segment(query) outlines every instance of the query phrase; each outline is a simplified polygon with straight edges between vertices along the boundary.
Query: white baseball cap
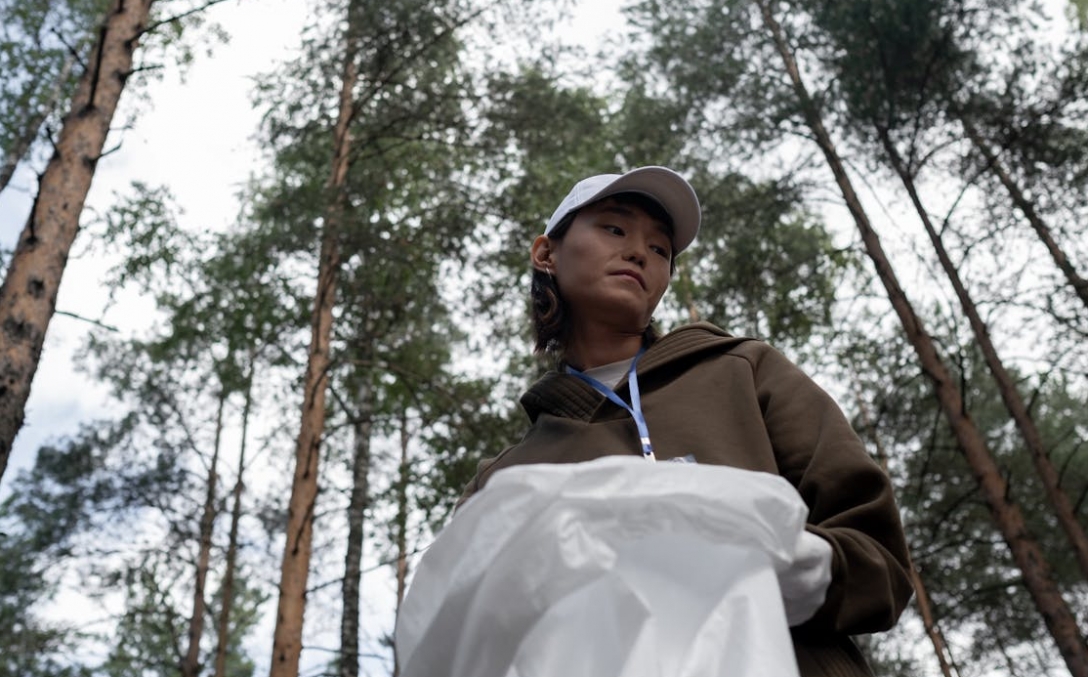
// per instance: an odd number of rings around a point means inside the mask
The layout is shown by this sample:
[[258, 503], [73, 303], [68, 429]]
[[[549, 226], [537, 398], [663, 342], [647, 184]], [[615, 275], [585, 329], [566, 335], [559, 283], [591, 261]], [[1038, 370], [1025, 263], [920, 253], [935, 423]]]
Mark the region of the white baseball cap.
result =
[[588, 177], [577, 183], [548, 220], [544, 234], [549, 235], [567, 215], [591, 203], [612, 195], [629, 192], [644, 194], [659, 203], [673, 220], [674, 233], [673, 240], [674, 253], [679, 253], [688, 247], [697, 235], [701, 220], [701, 211], [697, 195], [692, 187], [681, 175], [670, 169], [658, 166], [649, 166], [634, 169], [623, 174], [605, 174]]

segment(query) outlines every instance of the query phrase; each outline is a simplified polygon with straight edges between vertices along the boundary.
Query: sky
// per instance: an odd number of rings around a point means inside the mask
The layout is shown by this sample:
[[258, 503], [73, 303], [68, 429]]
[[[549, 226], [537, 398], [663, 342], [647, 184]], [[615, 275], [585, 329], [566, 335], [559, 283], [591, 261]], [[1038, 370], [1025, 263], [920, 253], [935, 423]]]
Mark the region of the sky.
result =
[[[249, 101], [254, 76], [293, 54], [308, 16], [309, 0], [229, 0], [209, 10], [209, 18], [221, 24], [231, 38], [227, 44], [214, 45], [211, 56], [201, 54], [183, 75], [167, 67], [161, 80], [150, 84], [143, 99], [136, 101], [128, 93], [123, 103], [127, 110], [140, 109], [133, 127], [115, 133], [106, 146], [121, 145], [99, 164], [88, 202], [87, 218], [107, 210], [117, 192], [124, 192], [133, 180], [169, 187], [185, 212], [184, 222], [195, 228], [218, 230], [228, 227], [238, 209], [237, 192], [262, 160], [253, 139], [260, 117]], [[91, 325], [66, 315], [56, 315], [50, 325], [43, 355], [32, 389], [25, 426], [16, 441], [7, 471], [0, 483], [0, 499], [15, 473], [32, 464], [36, 450], [46, 441], [77, 432], [79, 424], [112, 414], [108, 391], [78, 371], [76, 352]], [[123, 328], [138, 327], [149, 309], [137, 300], [118, 304], [103, 312], [108, 291], [98, 282], [103, 268], [100, 255], [88, 251], [88, 243], [78, 238], [59, 293], [57, 310], [98, 319]], [[572, 40], [591, 46], [603, 36], [614, 35], [621, 22], [617, 12], [618, 0], [580, 0], [569, 29]], [[34, 173], [25, 167], [16, 176], [13, 187], [0, 195], [0, 245], [12, 247], [24, 223], [35, 189]], [[271, 650], [263, 644], [252, 652], [257, 661], [266, 661]], [[388, 586], [364, 580], [365, 596]], [[370, 599], [381, 614], [390, 607], [391, 600]], [[262, 643], [270, 638], [268, 631], [258, 630]], [[259, 664], [257, 675], [267, 670]]]
[[[137, 98], [126, 92], [117, 119], [135, 109], [137, 116], [132, 127], [112, 133], [106, 147], [121, 146], [98, 165], [82, 222], [108, 209], [118, 193], [125, 193], [133, 180], [168, 187], [184, 211], [183, 222], [193, 228], [217, 230], [228, 227], [238, 210], [237, 192], [263, 160], [253, 139], [260, 117], [249, 101], [254, 77], [296, 51], [310, 2], [303, 0], [230, 0], [208, 10], [207, 16], [222, 26], [230, 36], [227, 44], [211, 44], [211, 55], [202, 54], [182, 72], [170, 67]], [[90, 243], [78, 237], [58, 294], [57, 314], [50, 323], [41, 362], [32, 387], [25, 424], [16, 440], [5, 477], [29, 466], [42, 442], [77, 432], [80, 423], [111, 414], [106, 390], [78, 372], [74, 354], [91, 325], [63, 313], [71, 313], [123, 328], [137, 326], [148, 310], [138, 299], [104, 310], [108, 291], [101, 286], [101, 254], [88, 250]], [[13, 247], [28, 215], [37, 183], [30, 167], [22, 166], [9, 189], [0, 194], [0, 246]], [[589, 45], [613, 33], [621, 21], [618, 10], [620, 0], [583, 0], [576, 5], [567, 33], [573, 41]], [[0, 498], [5, 493], [0, 479]]]
[[[253, 138], [260, 117], [249, 101], [254, 76], [290, 55], [296, 46], [310, 6], [308, 0], [229, 0], [210, 9], [207, 16], [221, 25], [231, 37], [228, 43], [213, 45], [211, 56], [202, 54], [182, 73], [167, 67], [161, 80], [151, 83], [138, 101], [128, 92], [122, 102], [123, 111], [139, 110], [133, 127], [113, 133], [106, 147], [121, 146], [98, 165], [83, 222], [109, 208], [116, 192], [124, 192], [133, 180], [169, 187], [184, 210], [184, 222], [195, 228], [218, 230], [229, 226], [239, 206], [235, 194], [262, 160]], [[81, 422], [110, 414], [107, 392], [78, 372], [74, 354], [90, 324], [60, 313], [49, 325], [44, 352], [28, 403], [26, 422], [13, 448], [5, 478], [32, 463], [35, 452], [44, 441], [75, 432]], [[87, 239], [77, 239], [58, 297], [57, 310], [99, 320], [118, 327], [134, 327], [146, 314], [138, 301], [116, 305], [103, 314], [107, 292], [100, 284], [102, 261], [97, 253], [88, 251]], [[566, 32], [574, 42], [591, 45], [617, 32], [620, 0], [580, 0]], [[25, 222], [36, 184], [34, 173], [24, 165], [16, 175], [12, 187], [0, 194], [0, 246], [12, 247]], [[1047, 3], [1060, 12], [1065, 0]], [[0, 498], [4, 495], [4, 482], [0, 479]]]
[[[221, 24], [230, 35], [229, 43], [213, 45], [211, 56], [201, 54], [183, 75], [168, 67], [160, 81], [150, 83], [144, 97], [123, 96], [121, 113], [139, 108], [134, 127], [112, 133], [106, 147], [121, 146], [98, 165], [82, 223], [109, 208], [116, 192], [125, 192], [132, 181], [168, 186], [185, 212], [185, 224], [215, 230], [227, 227], [239, 207], [235, 195], [260, 160], [253, 138], [260, 114], [249, 103], [253, 76], [289, 55], [296, 47], [309, 3], [298, 0], [231, 0], [209, 10], [209, 17]], [[76, 432], [80, 423], [110, 414], [107, 392], [78, 372], [74, 353], [91, 325], [61, 313], [51, 320], [40, 365], [32, 387], [25, 425], [16, 440], [4, 479], [30, 464], [42, 441]], [[78, 237], [58, 294], [57, 309], [121, 327], [135, 327], [145, 315], [140, 304], [118, 304], [102, 315], [108, 292], [101, 285], [102, 257]], [[35, 174], [25, 165], [15, 176], [12, 188], [0, 194], [0, 245], [13, 246], [25, 222], [36, 186]]]
[[[84, 226], [107, 211], [118, 193], [126, 194], [132, 181], [167, 186], [184, 212], [181, 223], [197, 230], [221, 230], [230, 226], [239, 206], [236, 194], [263, 161], [254, 139], [260, 117], [249, 101], [254, 76], [291, 57], [298, 46], [301, 30], [309, 18], [309, 0], [230, 0], [208, 9], [207, 18], [218, 23], [230, 36], [227, 44], [212, 44], [210, 55], [199, 52], [195, 61], [182, 72], [170, 66], [138, 96], [126, 90], [114, 127], [129, 113], [135, 113], [133, 125], [112, 132], [106, 148], [120, 147], [99, 162], [82, 221]], [[115, 415], [108, 390], [79, 371], [78, 350], [93, 325], [70, 314], [97, 320], [125, 331], [138, 330], [154, 310], [146, 300], [128, 297], [107, 307], [108, 291], [100, 281], [107, 263], [84, 232], [77, 239], [64, 274], [57, 301], [57, 313], [49, 325], [42, 358], [32, 386], [25, 423], [16, 441], [0, 487], [1, 500], [18, 471], [30, 468], [40, 445], [77, 433], [81, 424]], [[34, 168], [21, 166], [9, 189], [0, 194], [0, 246], [13, 247], [26, 220], [36, 188], [35, 169], [40, 170], [46, 159], [41, 157]], [[619, 0], [581, 0], [565, 33], [571, 40], [589, 46], [615, 31], [621, 20], [618, 13]], [[373, 616], [391, 618], [393, 601], [374, 594], [391, 587], [370, 573], [364, 582], [364, 596]], [[271, 626], [254, 630], [252, 656], [258, 660], [257, 675], [267, 671], [271, 634]], [[274, 620], [274, 605], [266, 616]]]

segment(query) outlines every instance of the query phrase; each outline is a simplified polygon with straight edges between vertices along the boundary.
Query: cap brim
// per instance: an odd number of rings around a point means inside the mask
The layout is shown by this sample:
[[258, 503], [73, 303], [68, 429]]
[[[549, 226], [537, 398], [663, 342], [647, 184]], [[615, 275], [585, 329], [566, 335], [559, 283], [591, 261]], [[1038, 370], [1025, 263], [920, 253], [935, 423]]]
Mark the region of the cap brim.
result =
[[596, 192], [583, 197], [577, 204], [570, 205], [565, 211], [569, 213], [584, 206], [612, 195], [628, 192], [644, 194], [658, 202], [673, 220], [673, 246], [676, 253], [683, 251], [693, 242], [698, 232], [701, 220], [701, 210], [697, 196], [693, 188], [681, 175], [670, 169], [658, 166], [648, 166], [631, 170], [599, 188]]

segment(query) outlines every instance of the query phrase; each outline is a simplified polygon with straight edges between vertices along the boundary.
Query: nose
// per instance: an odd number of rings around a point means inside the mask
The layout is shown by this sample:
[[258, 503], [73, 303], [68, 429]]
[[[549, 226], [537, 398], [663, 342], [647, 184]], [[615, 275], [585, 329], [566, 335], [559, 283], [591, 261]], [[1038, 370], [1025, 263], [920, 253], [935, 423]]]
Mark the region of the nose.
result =
[[632, 262], [642, 269], [646, 266], [648, 255], [648, 246], [644, 239], [635, 237], [628, 238], [628, 249], [623, 258], [627, 261]]

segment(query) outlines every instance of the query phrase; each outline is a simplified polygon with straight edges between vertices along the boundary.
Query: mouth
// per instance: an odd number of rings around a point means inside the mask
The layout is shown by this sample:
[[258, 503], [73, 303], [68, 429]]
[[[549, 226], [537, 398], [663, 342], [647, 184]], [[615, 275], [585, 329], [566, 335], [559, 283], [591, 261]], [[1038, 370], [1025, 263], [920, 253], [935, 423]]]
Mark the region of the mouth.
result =
[[644, 278], [638, 273], [636, 271], [626, 270], [622, 270], [612, 273], [612, 274], [616, 276], [622, 276], [629, 277], [633, 279], [638, 282], [644, 290], [646, 286]]

